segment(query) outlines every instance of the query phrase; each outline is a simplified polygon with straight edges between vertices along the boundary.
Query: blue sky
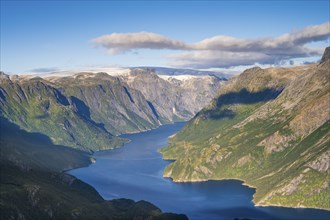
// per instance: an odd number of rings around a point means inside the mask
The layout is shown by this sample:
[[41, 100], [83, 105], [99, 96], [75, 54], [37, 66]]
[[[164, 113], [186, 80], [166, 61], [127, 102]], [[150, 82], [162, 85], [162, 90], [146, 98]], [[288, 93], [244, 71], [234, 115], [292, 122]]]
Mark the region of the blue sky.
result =
[[[31, 1], [1, 1], [1, 70], [10, 73], [28, 72], [34, 70], [87, 68], [102, 66], [173, 66], [199, 68], [229, 68], [236, 65], [247, 65], [256, 63], [259, 58], [264, 65], [297, 58], [307, 59], [320, 56], [320, 50], [329, 44], [329, 34], [323, 29], [329, 29], [329, 10], [329, 1], [317, 1], [312, 1], [163, 1]], [[300, 36], [306, 32], [312, 32], [305, 27], [325, 24], [321, 27], [316, 27], [319, 35], [310, 37], [310, 42], [292, 46], [292, 42], [301, 42]], [[277, 37], [287, 33], [294, 36], [294, 41], [287, 42], [285, 47]], [[200, 41], [220, 35], [233, 37], [234, 39], [220, 37], [208, 44]], [[259, 47], [260, 42], [269, 42], [280, 47], [275, 51], [269, 50], [269, 44]], [[247, 43], [259, 46], [250, 51], [241, 47]], [[285, 55], [278, 50], [292, 51]], [[107, 35], [96, 43], [94, 39]], [[114, 33], [123, 33], [119, 36], [110, 35]], [[177, 48], [177, 42], [185, 45]], [[216, 50], [212, 48], [214, 44], [218, 45]], [[317, 43], [310, 43], [316, 39]], [[300, 34], [294, 34], [297, 30]], [[159, 45], [159, 41], [165, 41]], [[251, 57], [255, 59], [245, 59]]]

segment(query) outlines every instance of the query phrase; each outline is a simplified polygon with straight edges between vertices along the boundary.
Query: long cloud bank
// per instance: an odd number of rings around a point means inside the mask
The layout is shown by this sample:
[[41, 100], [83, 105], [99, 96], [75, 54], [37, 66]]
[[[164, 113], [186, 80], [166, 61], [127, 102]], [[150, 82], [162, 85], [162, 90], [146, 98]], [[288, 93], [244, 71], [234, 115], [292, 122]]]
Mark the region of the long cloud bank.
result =
[[103, 47], [112, 55], [128, 52], [140, 49], [166, 49], [183, 51], [182, 53], [176, 54], [172, 54], [167, 56], [170, 65], [184, 67], [204, 68], [217, 67], [228, 67], [240, 65], [252, 65], [256, 63], [265, 64], [274, 64], [286, 60], [297, 58], [316, 56], [322, 54], [324, 48], [315, 49], [307, 47], [306, 44], [319, 41], [329, 40], [330, 34], [330, 21], [322, 24], [306, 27], [300, 30], [296, 30], [276, 37], [270, 37], [251, 39], [246, 39], [220, 35], [205, 39], [195, 43], [190, 44], [182, 41], [171, 39], [162, 35], [147, 32], [129, 33], [115, 33], [101, 36], [91, 40], [97, 46]]

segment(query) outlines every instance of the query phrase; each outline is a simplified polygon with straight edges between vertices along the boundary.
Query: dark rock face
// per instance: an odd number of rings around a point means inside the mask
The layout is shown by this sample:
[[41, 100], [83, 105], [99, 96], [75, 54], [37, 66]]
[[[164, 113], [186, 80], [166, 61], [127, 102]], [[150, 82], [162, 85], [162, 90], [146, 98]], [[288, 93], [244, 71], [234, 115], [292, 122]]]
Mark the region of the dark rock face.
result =
[[321, 59], [320, 64], [324, 63], [325, 61], [330, 59], [330, 47], [327, 47], [325, 50], [325, 51]]

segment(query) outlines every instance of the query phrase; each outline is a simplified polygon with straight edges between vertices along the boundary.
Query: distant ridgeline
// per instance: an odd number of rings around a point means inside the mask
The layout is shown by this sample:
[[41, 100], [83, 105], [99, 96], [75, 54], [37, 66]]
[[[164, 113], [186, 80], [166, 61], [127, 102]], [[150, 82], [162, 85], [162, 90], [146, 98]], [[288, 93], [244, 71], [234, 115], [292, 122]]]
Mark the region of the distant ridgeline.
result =
[[2, 72], [0, 76], [0, 102], [1, 116], [16, 124], [25, 131], [36, 132], [47, 135], [55, 144], [59, 144], [90, 152], [97, 150], [107, 149], [122, 145], [127, 140], [114, 136], [119, 134], [137, 132], [151, 129], [163, 124], [190, 119], [216, 96], [218, 88], [226, 81], [214, 76], [203, 76], [186, 78], [179, 80], [172, 77], [160, 78], [154, 71], [135, 68], [128, 73], [123, 75], [111, 76], [106, 73], [80, 73], [68, 76], [55, 76], [49, 75], [42, 78], [23, 75], [10, 77]]
[[330, 48], [328, 46], [319, 64], [315, 64], [291, 68], [274, 68], [262, 69], [258, 67], [246, 70], [240, 75], [230, 79], [226, 85], [219, 90], [218, 97], [214, 99], [210, 105], [202, 110], [178, 133], [171, 139], [169, 145], [161, 150], [165, 159], [176, 160], [165, 169], [164, 176], [179, 182], [231, 179], [237, 179], [244, 180], [246, 184], [256, 188], [254, 202], [261, 206], [278, 206], [318, 208], [330, 210], [329, 167], [330, 163]]

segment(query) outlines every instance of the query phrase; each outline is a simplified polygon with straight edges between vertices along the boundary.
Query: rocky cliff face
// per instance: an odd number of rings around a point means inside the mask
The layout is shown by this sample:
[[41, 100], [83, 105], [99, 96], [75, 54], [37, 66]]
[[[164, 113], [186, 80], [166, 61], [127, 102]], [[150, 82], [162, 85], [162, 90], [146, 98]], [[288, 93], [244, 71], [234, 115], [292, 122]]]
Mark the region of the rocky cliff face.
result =
[[34, 132], [39, 132], [50, 137], [54, 143], [69, 146], [87, 151], [106, 149], [121, 145], [126, 141], [113, 135], [142, 131], [154, 128], [164, 123], [170, 123], [176, 121], [189, 119], [209, 101], [214, 97], [216, 91], [221, 85], [223, 81], [215, 77], [208, 77], [207, 81], [200, 77], [188, 81], [172, 80], [165, 80], [150, 72], [141, 70], [129, 73], [124, 76], [111, 76], [106, 73], [79, 73], [67, 76], [46, 76], [42, 78], [27, 76], [11, 76], [1, 73], [0, 78], [0, 107], [2, 116], [17, 124], [22, 128]]
[[330, 59], [330, 47], [327, 47], [325, 50], [325, 51], [321, 59], [320, 64], [324, 63], [325, 62]]
[[226, 81], [213, 76], [187, 77], [179, 80], [179, 79], [172, 77], [159, 77], [154, 70], [146, 69], [140, 69], [136, 68], [131, 70], [130, 74], [120, 78], [131, 87], [141, 92], [145, 97], [155, 111], [155, 113], [161, 121], [166, 122], [181, 120], [187, 120], [191, 118], [200, 110], [210, 102], [215, 95], [220, 86], [224, 84]]
[[80, 111], [85, 114], [98, 124], [103, 124], [106, 130], [113, 134], [117, 134], [141, 131], [154, 128], [161, 124], [156, 115], [141, 92], [129, 87], [126, 83], [122, 82], [119, 78], [111, 76], [105, 73], [90, 74], [86, 73], [80, 73], [72, 77], [66, 77], [52, 80], [65, 94], [67, 96], [74, 97], [76, 101], [75, 106], [81, 109]]
[[172, 138], [170, 145], [162, 150], [164, 158], [177, 160], [166, 168], [164, 176], [170, 177], [177, 181], [192, 181], [214, 179], [236, 178], [245, 180], [247, 184], [257, 188], [254, 200], [258, 205], [273, 205], [299, 207], [313, 207], [330, 209], [328, 201], [329, 193], [329, 168], [330, 108], [329, 104], [330, 96], [330, 61], [327, 54], [328, 47], [320, 64], [291, 68], [271, 68], [267, 69], [253, 68], [245, 71], [237, 77], [233, 78], [219, 91], [219, 95], [208, 107], [204, 109], [181, 131]]

